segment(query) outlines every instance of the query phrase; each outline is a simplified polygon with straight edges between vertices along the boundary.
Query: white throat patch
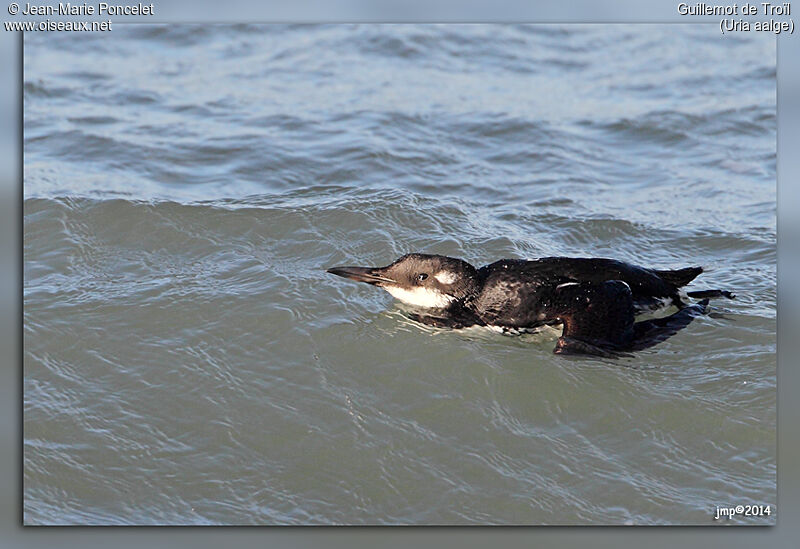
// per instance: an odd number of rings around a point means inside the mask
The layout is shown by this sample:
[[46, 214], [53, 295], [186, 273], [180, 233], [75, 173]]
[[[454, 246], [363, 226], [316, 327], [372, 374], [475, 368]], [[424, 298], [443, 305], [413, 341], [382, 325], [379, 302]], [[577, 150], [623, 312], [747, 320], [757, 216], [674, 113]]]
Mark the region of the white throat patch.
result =
[[422, 287], [417, 287], [412, 290], [409, 290], [394, 286], [384, 286], [382, 287], [395, 298], [406, 303], [417, 306], [429, 308], [445, 308], [454, 298], [445, 294]]

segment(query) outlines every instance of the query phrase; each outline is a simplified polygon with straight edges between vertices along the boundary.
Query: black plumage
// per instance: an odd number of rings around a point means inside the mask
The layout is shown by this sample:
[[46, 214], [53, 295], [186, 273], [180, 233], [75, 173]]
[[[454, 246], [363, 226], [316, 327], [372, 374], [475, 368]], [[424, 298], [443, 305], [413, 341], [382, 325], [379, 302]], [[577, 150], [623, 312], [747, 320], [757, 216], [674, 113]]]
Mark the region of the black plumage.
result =
[[[436, 255], [407, 254], [386, 267], [337, 267], [329, 269], [330, 273], [383, 287], [398, 299], [424, 307], [424, 311], [410, 315], [414, 320], [440, 327], [460, 328], [476, 325], [497, 327], [509, 332], [525, 331], [547, 325], [563, 324], [563, 331], [554, 352], [608, 355], [621, 351], [642, 349], [665, 339], [687, 325], [696, 316], [705, 312], [709, 297], [733, 297], [731, 293], [720, 290], [706, 290], [685, 294], [690, 297], [706, 298], [696, 304], [686, 304], [678, 290], [703, 272], [699, 266], [673, 270], [654, 270], [611, 259], [550, 257], [533, 260], [504, 259], [477, 269], [463, 260]], [[635, 322], [636, 315], [665, 304], [675, 305], [678, 311], [664, 318]]]

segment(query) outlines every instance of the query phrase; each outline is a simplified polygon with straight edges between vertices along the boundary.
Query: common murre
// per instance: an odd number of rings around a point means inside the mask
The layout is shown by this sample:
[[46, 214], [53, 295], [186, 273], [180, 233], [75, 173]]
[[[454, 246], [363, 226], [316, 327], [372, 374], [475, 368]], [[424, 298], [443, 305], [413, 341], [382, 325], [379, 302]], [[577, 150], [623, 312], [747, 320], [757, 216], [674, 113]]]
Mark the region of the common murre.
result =
[[[329, 273], [381, 287], [403, 302], [426, 309], [425, 313], [409, 315], [415, 320], [429, 325], [458, 329], [476, 325], [500, 328], [506, 331], [519, 331], [550, 325], [563, 324], [563, 332], [553, 352], [618, 356], [618, 351], [641, 350], [662, 341], [690, 323], [693, 318], [705, 312], [710, 297], [735, 297], [729, 291], [717, 290], [688, 292], [685, 296], [702, 300], [693, 304], [685, 303], [678, 291], [702, 272], [701, 267], [666, 270], [649, 269], [611, 259], [552, 257], [530, 260], [503, 259], [477, 269], [465, 261], [444, 256], [413, 253], [402, 256], [386, 267], [336, 267], [328, 269]], [[666, 317], [637, 322], [634, 317], [666, 302], [678, 307], [678, 311]]]

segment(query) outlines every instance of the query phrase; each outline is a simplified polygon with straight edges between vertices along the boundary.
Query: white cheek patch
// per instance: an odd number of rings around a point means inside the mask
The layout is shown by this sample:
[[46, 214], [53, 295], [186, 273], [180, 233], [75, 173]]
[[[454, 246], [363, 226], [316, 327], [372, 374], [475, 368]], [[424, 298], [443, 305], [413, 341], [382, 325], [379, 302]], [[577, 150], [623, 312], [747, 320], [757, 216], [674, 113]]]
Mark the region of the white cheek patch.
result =
[[437, 280], [442, 284], [448, 285], [453, 283], [456, 278], [454, 274], [446, 271], [441, 272], [437, 273], [433, 276]]
[[445, 308], [454, 298], [450, 296], [431, 290], [421, 287], [417, 287], [412, 290], [407, 290], [402, 288], [390, 286], [384, 286], [384, 289], [397, 299], [406, 303], [417, 306], [429, 308]]

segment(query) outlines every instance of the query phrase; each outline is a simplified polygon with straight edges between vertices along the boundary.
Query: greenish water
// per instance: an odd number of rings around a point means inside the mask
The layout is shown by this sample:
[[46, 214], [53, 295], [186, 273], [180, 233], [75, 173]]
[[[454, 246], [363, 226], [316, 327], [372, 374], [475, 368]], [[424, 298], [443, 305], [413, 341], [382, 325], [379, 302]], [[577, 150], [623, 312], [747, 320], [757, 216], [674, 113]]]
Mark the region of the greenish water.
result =
[[[772, 505], [770, 517], [737, 517], [728, 524], [773, 524], [776, 516], [776, 415], [775, 40], [746, 34], [720, 40], [713, 26], [243, 26], [179, 27], [131, 25], [104, 37], [30, 33], [24, 40], [24, 522], [36, 524], [713, 524], [716, 506]], [[481, 265], [498, 259], [559, 255], [604, 256], [660, 268], [702, 265], [708, 269], [693, 286], [734, 290], [736, 301], [714, 301], [711, 313], [656, 347], [618, 361], [552, 355], [556, 331], [511, 338], [481, 330], [447, 331], [415, 325], [385, 292], [327, 275], [324, 269], [341, 264], [383, 265], [410, 251], [447, 254]]]

